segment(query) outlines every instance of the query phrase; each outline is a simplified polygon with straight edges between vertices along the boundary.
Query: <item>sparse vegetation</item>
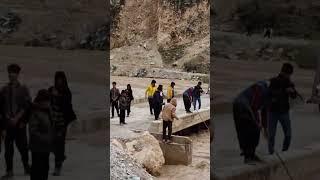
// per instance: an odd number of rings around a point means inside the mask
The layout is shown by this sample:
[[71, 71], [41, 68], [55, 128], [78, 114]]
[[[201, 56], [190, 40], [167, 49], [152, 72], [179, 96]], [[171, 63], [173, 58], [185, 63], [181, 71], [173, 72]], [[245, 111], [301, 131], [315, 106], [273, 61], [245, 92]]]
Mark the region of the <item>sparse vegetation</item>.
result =
[[203, 63], [204, 59], [202, 56], [198, 56], [185, 63], [184, 66], [184, 70], [188, 72], [201, 73], [209, 74], [210, 70], [209, 67], [210, 69], [210, 64], [206, 63]]
[[164, 65], [165, 64], [166, 64], [170, 65], [175, 62], [175, 61], [179, 59], [184, 55], [184, 51], [186, 47], [186, 45], [175, 45], [177, 46], [168, 47], [170, 48], [159, 47], [159, 49], [158, 49], [162, 57]]

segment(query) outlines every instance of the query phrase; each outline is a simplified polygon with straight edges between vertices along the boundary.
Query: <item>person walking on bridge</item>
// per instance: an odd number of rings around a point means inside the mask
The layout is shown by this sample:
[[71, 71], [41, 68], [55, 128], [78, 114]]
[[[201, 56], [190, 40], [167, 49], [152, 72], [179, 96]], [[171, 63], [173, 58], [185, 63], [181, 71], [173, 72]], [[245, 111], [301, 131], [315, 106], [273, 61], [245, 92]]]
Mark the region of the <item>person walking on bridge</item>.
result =
[[263, 127], [266, 133], [267, 123], [267, 114], [269, 106], [269, 94], [268, 83], [264, 81], [259, 81], [249, 87], [243, 91], [237, 96], [233, 102], [233, 116], [236, 130], [241, 152], [241, 155], [244, 155], [244, 163], [249, 164], [254, 164], [257, 162], [261, 161], [255, 153], [257, 145], [259, 144], [260, 132]]
[[31, 97], [28, 88], [24, 85], [20, 84], [19, 80], [19, 76], [21, 69], [19, 65], [15, 64], [10, 64], [7, 69], [9, 80], [8, 84], [2, 88], [1, 93], [0, 91], [2, 104], [3, 107], [1, 112], [4, 118], [4, 125], [6, 133], [5, 140], [5, 159], [7, 168], [6, 173], [3, 178], [11, 178], [14, 176], [13, 169], [14, 143], [15, 143], [20, 153], [24, 169], [26, 175], [29, 175], [30, 171], [28, 150], [27, 129], [26, 129], [29, 117], [30, 108], [32, 103]]
[[269, 153], [272, 154], [274, 153], [275, 136], [276, 134], [278, 120], [282, 127], [284, 134], [284, 139], [283, 144], [282, 151], [287, 151], [289, 148], [291, 140], [291, 123], [289, 115], [289, 108], [290, 110], [289, 100], [290, 98], [294, 99], [297, 98], [298, 94], [293, 83], [290, 78], [294, 71], [294, 69], [292, 65], [288, 63], [284, 63], [281, 70], [280, 74], [276, 77], [275, 77], [270, 80], [271, 102], [271, 116], [269, 120], [269, 128], [268, 126], [269, 132]]
[[128, 83], [127, 87], [126, 92], [129, 99], [129, 102], [127, 112], [127, 117], [129, 117], [131, 110], [131, 102], [134, 100], [133, 93], [130, 83], [129, 85]]
[[159, 118], [160, 112], [161, 114], [162, 106], [164, 105], [163, 98], [163, 86], [161, 85], [160, 84], [154, 94], [153, 99], [153, 104], [154, 110], [155, 120], [158, 120]]
[[112, 112], [112, 117], [110, 118], [114, 118], [114, 109], [116, 109], [116, 111], [119, 118], [119, 111], [118, 102], [120, 94], [120, 92], [118, 88], [116, 86], [116, 82], [113, 82], [112, 85], [113, 86], [111, 90], [110, 91], [110, 97]]
[[156, 81], [154, 80], [152, 80], [150, 85], [147, 88], [145, 92], [146, 99], [147, 97], [148, 99], [150, 111], [150, 114], [153, 115], [153, 109], [154, 111], [153, 102], [153, 97], [156, 90]]
[[76, 121], [77, 117], [73, 109], [72, 100], [72, 94], [68, 84], [67, 78], [65, 72], [61, 71], [56, 71], [54, 79], [54, 85], [48, 89], [51, 96], [52, 118], [54, 125], [54, 137], [53, 142], [54, 144], [53, 153], [55, 157], [55, 169], [53, 173], [54, 176], [60, 176], [63, 164], [66, 159], [65, 146], [68, 127], [72, 121]]
[[170, 103], [170, 100], [175, 96], [174, 87], [175, 86], [175, 82], [171, 82], [171, 83], [167, 90], [167, 103]]
[[183, 100], [186, 112], [189, 113], [193, 113], [190, 110], [192, 102], [193, 102], [193, 92], [194, 88], [192, 87], [189, 88], [183, 92]]
[[[173, 98], [172, 98], [170, 102], [171, 103], [168, 103], [164, 106], [162, 114], [163, 124], [163, 142], [167, 142], [168, 143], [172, 142], [172, 136], [171, 138], [172, 132], [172, 124], [174, 120], [175, 119], [179, 120], [179, 119], [176, 114], [177, 99]], [[168, 134], [167, 136], [166, 129], [168, 129]]]
[[193, 104], [195, 112], [197, 109], [196, 107], [198, 101], [199, 107], [198, 105], [198, 109], [201, 109], [201, 94], [204, 92], [201, 86], [202, 84], [202, 82], [198, 82], [198, 84], [194, 87], [193, 92]]
[[32, 153], [32, 159], [31, 176], [30, 180], [47, 180], [49, 171], [49, 156], [53, 146], [53, 134], [54, 130], [52, 118], [51, 114], [52, 114], [50, 102], [51, 98], [50, 93], [44, 89], [39, 91], [34, 101], [32, 108], [30, 120], [29, 125], [30, 148]]
[[128, 108], [130, 99], [129, 98], [127, 93], [126, 90], [122, 90], [119, 98], [120, 112], [120, 125], [127, 124], [125, 121], [125, 112]]

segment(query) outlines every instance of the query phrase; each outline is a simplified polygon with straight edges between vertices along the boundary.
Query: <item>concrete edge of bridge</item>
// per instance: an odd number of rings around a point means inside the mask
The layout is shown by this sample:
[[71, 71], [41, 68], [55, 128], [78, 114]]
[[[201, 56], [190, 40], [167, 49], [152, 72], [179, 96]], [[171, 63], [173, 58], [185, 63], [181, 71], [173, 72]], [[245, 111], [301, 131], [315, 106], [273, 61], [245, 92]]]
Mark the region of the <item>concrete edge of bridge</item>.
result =
[[[172, 126], [172, 133], [174, 133], [190, 127], [204, 122], [210, 119], [210, 107], [199, 110], [200, 111], [196, 112], [192, 113], [183, 115], [184, 116], [179, 116], [179, 120], [174, 120]], [[162, 120], [156, 120], [151, 123], [149, 128], [148, 131], [152, 133], [162, 133]]]
[[279, 154], [280, 158], [275, 155], [269, 156], [264, 158], [265, 162], [258, 165], [243, 165], [225, 168], [218, 169], [214, 169], [213, 176], [213, 180], [286, 180], [300, 180], [305, 178], [320, 171], [320, 165], [319, 167], [320, 157], [320, 144], [316, 144], [309, 146], [302, 149], [289, 151], [289, 152]]

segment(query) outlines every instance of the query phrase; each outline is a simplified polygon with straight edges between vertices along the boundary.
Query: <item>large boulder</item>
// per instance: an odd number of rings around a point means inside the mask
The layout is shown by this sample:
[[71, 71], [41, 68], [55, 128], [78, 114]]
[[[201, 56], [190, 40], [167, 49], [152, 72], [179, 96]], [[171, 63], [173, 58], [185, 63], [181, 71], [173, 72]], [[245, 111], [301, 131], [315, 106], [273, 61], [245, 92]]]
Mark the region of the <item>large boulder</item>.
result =
[[164, 165], [165, 161], [164, 156], [159, 143], [157, 139], [150, 134], [149, 132], [145, 132], [140, 136], [136, 138], [132, 139], [126, 143], [127, 150], [137, 161], [138, 162], [143, 165], [150, 174], [155, 175], [159, 175], [160, 168]]

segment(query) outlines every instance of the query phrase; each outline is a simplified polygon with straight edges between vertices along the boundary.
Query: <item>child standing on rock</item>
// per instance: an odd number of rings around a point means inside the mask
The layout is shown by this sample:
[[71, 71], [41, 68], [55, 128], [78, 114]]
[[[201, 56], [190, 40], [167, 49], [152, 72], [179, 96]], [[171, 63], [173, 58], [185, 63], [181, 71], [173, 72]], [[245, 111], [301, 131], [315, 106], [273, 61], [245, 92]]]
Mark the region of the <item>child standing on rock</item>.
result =
[[[164, 106], [162, 114], [163, 124], [163, 142], [171, 143], [172, 142], [171, 138], [172, 130], [172, 123], [174, 120], [175, 119], [179, 120], [180, 119], [176, 116], [176, 112], [177, 100], [174, 98], [172, 98], [170, 102], [171, 103], [168, 103]], [[168, 137], [166, 134], [166, 130], [168, 127]]]

